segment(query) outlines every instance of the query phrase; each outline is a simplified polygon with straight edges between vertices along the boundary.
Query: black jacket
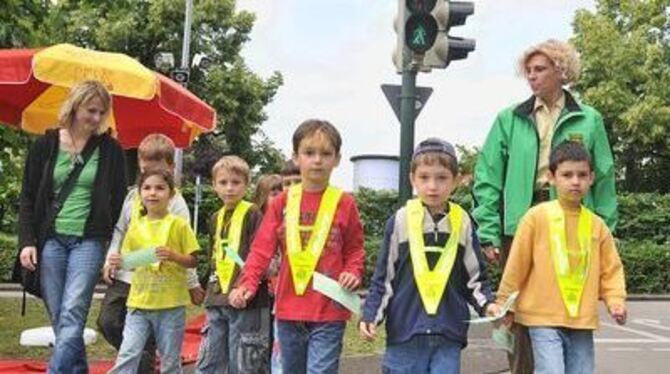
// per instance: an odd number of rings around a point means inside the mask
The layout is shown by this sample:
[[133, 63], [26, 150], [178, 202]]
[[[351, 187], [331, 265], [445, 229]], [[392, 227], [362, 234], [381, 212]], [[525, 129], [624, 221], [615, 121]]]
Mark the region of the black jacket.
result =
[[[25, 164], [22, 187], [20, 198], [19, 221], [19, 250], [27, 246], [34, 246], [43, 243], [52, 227], [52, 223], [46, 221], [47, 209], [52, 203], [56, 196], [53, 190], [53, 173], [59, 149], [59, 129], [47, 130], [45, 135], [35, 140], [30, 149]], [[87, 147], [94, 139], [98, 140], [100, 156], [92, 194], [91, 209], [84, 228], [84, 238], [91, 239], [110, 240], [113, 232], [113, 228], [119, 216], [126, 191], [126, 174], [124, 153], [119, 143], [107, 133], [90, 137]]]

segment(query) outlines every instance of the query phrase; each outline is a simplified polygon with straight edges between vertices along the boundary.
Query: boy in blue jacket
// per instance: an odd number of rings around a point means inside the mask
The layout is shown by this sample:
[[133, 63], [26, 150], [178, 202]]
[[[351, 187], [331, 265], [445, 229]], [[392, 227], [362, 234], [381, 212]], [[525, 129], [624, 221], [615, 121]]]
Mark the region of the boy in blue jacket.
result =
[[448, 199], [457, 185], [458, 167], [456, 154], [451, 144], [438, 138], [430, 138], [417, 145], [412, 158], [410, 178], [419, 198], [410, 200], [389, 219], [386, 225], [383, 246], [380, 251], [359, 328], [361, 335], [370, 341], [376, 337], [375, 327], [386, 319], [387, 344], [382, 363], [384, 373], [460, 373], [460, 352], [466, 346], [469, 314], [468, 303], [480, 314], [498, 315], [499, 309], [493, 301], [473, 223], [465, 210]]

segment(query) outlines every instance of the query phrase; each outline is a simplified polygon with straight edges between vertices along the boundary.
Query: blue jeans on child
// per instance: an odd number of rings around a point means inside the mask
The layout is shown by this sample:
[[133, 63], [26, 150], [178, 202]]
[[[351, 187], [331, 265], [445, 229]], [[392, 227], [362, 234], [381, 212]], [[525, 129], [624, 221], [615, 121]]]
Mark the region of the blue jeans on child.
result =
[[268, 308], [243, 309], [239, 310], [221, 306], [210, 306], [206, 308], [207, 318], [199, 351], [196, 370], [196, 374], [212, 374], [225, 372], [229, 374], [266, 374], [270, 372], [270, 313]]
[[277, 320], [273, 318], [273, 340], [271, 343], [271, 374], [283, 374], [282, 367], [281, 351], [277, 333]]
[[46, 241], [42, 250], [40, 267], [41, 285], [43, 297], [56, 337], [53, 352], [49, 364], [48, 373], [88, 373], [83, 333], [93, 294], [95, 285], [100, 275], [100, 271], [105, 257], [105, 253], [102, 242], [98, 240], [89, 240], [74, 236], [55, 234]]
[[114, 366], [107, 374], [133, 374], [137, 372], [147, 339], [153, 332], [160, 357], [160, 373], [165, 374], [182, 373], [181, 362], [181, 352], [185, 328], [185, 307], [175, 307], [175, 308], [155, 310], [145, 310], [129, 308], [126, 317], [122, 343]]
[[385, 351], [382, 362], [382, 373], [387, 374], [460, 374], [460, 357], [462, 344], [440, 335], [415, 335], [409, 341], [397, 344], [388, 345]]
[[592, 374], [594, 371], [594, 353], [593, 330], [588, 330], [564, 328], [540, 327], [529, 327], [529, 332], [532, 344], [534, 359], [534, 373], [539, 374]]
[[339, 366], [339, 360], [342, 348], [342, 343], [346, 322], [342, 321], [328, 322], [321, 323], [277, 320], [277, 332], [281, 348], [282, 362], [282, 369], [283, 373], [300, 374], [337, 374]]

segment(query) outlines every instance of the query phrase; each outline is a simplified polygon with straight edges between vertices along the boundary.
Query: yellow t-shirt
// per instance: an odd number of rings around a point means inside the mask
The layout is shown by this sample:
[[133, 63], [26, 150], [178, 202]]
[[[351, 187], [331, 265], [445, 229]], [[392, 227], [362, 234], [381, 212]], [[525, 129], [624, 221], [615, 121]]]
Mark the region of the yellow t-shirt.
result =
[[[153, 264], [136, 268], [133, 275], [127, 305], [132, 308], [156, 310], [188, 305], [190, 301], [188, 290], [186, 269], [177, 263], [169, 261], [158, 264]], [[192, 254], [200, 249], [195, 235], [189, 226], [187, 221], [179, 216], [169, 214], [165, 217], [157, 220], [151, 220], [144, 216], [136, 222], [132, 222], [127, 232], [123, 242], [121, 253], [125, 254], [138, 250], [160, 246], [165, 246], [180, 254]], [[161, 236], [162, 227], [169, 224], [169, 229], [165, 228], [163, 233], [167, 233], [167, 239]]]

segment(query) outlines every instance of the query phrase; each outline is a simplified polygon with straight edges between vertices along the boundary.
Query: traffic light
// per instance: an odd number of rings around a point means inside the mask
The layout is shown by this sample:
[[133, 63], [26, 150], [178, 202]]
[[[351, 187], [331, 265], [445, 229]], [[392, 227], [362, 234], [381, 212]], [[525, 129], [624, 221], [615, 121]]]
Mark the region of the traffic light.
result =
[[457, 38], [448, 36], [448, 32], [451, 27], [465, 24], [466, 18], [474, 13], [474, 4], [470, 2], [465, 2], [442, 0], [398, 0], [398, 12], [394, 24], [397, 35], [397, 46], [392, 58], [398, 72], [402, 72], [411, 62], [422, 71], [429, 71], [433, 68], [446, 68], [450, 61], [467, 58], [468, 53], [475, 49], [475, 41], [471, 39]]
[[430, 12], [434, 9], [439, 0], [398, 0], [398, 14], [395, 20], [394, 25], [397, 35], [397, 46], [393, 56], [393, 60], [398, 72], [402, 72], [403, 68], [407, 66], [412, 58], [417, 55], [421, 56], [432, 47], [436, 39], [438, 32], [438, 24], [436, 20]]
[[438, 25], [439, 32], [431, 49], [427, 51], [423, 59], [422, 70], [430, 71], [431, 68], [446, 68], [451, 61], [465, 59], [467, 58], [469, 53], [475, 49], [476, 43], [474, 39], [453, 37], [448, 35], [451, 27], [464, 25], [468, 16], [474, 14], [474, 4], [470, 2], [452, 1], [440, 0], [435, 8], [433, 9], [432, 14]]

